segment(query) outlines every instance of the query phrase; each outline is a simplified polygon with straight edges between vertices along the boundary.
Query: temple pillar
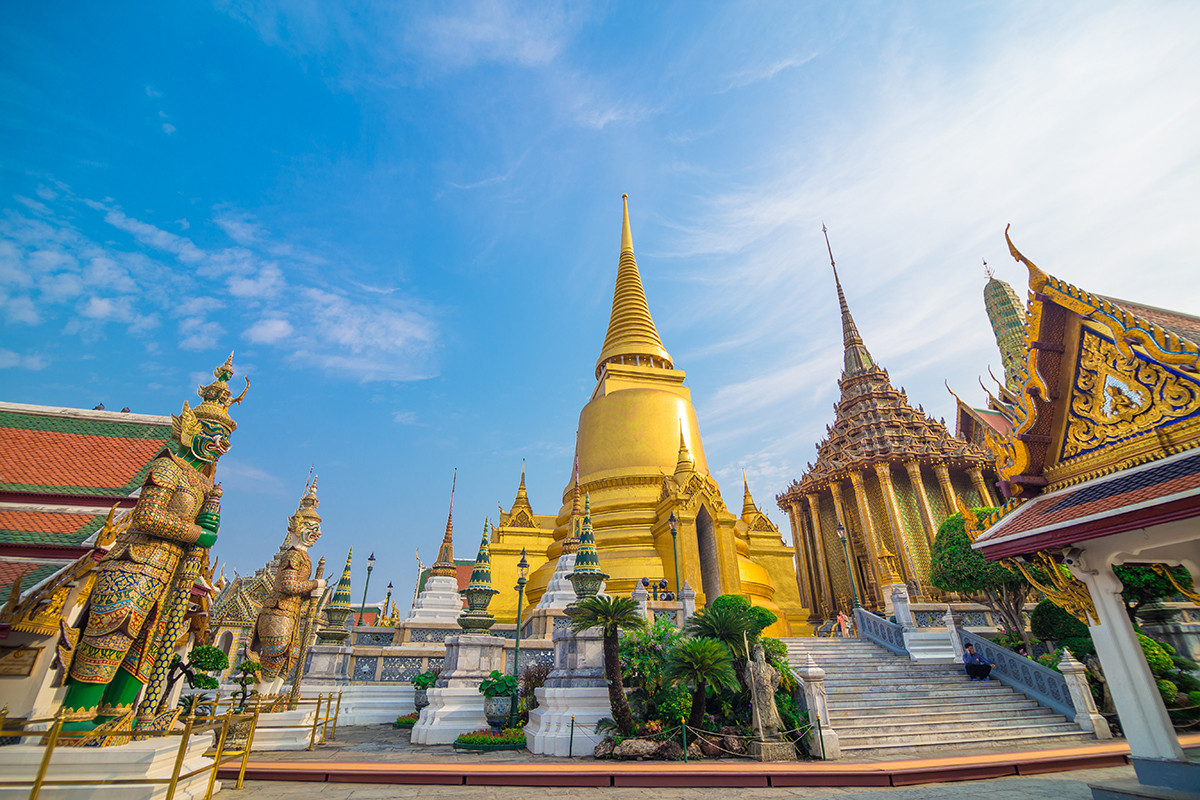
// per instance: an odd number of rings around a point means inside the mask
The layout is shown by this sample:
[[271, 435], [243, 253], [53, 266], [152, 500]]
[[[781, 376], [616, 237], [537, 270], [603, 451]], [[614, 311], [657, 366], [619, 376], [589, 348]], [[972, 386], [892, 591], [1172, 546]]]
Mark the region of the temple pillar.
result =
[[[876, 534], [861, 472], [855, 470], [849, 474], [863, 530], [863, 534], [867, 544], [868, 555], [876, 585], [871, 590], [877, 607], [887, 607], [888, 601], [884, 593], [884, 584], [890, 582], [890, 574], [886, 582], [880, 575], [879, 568], [881, 555], [877, 545]], [[843, 521], [840, 511], [840, 503], [835, 503], [839, 509], [839, 521]]]
[[797, 503], [789, 504], [789, 515], [793, 536], [793, 547], [796, 559], [797, 575], [797, 585], [802, 605], [809, 609], [813, 608], [809, 591], [809, 563], [804, 546], [804, 537], [801, 513]]
[[957, 510], [958, 505], [955, 493], [950, 479], [947, 464], [938, 462], [933, 465], [934, 471], [945, 500], [948, 514], [952, 514]]
[[997, 505], [986, 483], [983, 479], [981, 467], [971, 467], [966, 470], [969, 477], [980, 498], [982, 505], [993, 507]]
[[881, 487], [890, 527], [895, 545], [900, 552], [902, 569], [906, 572], [905, 578], [917, 584], [917, 594], [921, 595], [921, 577], [917, 571], [911, 547], [909, 546], [890, 473], [890, 463], [880, 462], [873, 465]]
[[1103, 557], [1103, 552], [1086, 552], [1087, 561], [1097, 566], [1091, 569], [1079, 560], [1073, 565], [1068, 565], [1073, 575], [1086, 585], [1099, 619], [1099, 624], [1089, 624], [1089, 629], [1131, 753], [1134, 758], [1183, 762], [1185, 757], [1121, 597], [1123, 586]]
[[836, 600], [828, 571], [827, 560], [824, 547], [824, 539], [820, 525], [819, 512], [819, 496], [813, 492], [805, 495], [809, 510], [814, 544], [816, 549], [815, 555], [818, 565], [819, 580], [818, 589], [825, 594], [820, 603], [823, 618], [828, 618], [836, 606]]
[[904, 464], [915, 494], [918, 508], [929, 546], [931, 556], [937, 531], [937, 524], [934, 519], [920, 471], [920, 464], [914, 459]]

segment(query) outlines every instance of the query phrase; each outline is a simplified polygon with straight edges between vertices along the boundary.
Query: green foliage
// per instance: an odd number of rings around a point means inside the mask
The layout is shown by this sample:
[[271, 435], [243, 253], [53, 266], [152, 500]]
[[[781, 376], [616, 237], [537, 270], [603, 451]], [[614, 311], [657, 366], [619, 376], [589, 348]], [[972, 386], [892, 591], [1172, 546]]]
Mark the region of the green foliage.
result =
[[744, 612], [751, 620], [755, 636], [760, 635], [762, 631], [774, 624], [778, 621], [778, 616], [768, 609], [758, 606], [751, 605], [749, 600], [741, 595], [727, 594], [719, 596], [712, 601], [709, 608], [733, 608]]
[[682, 634], [669, 617], [663, 616], [655, 619], [651, 625], [639, 627], [622, 634], [619, 645], [620, 666], [623, 679], [631, 689], [630, 701], [644, 719], [657, 719], [674, 723], [687, 714], [691, 698], [685, 688], [666, 682], [663, 673], [668, 652], [681, 640]]
[[486, 745], [525, 745], [525, 735], [523, 729], [519, 728], [506, 728], [497, 733], [486, 729], [460, 734], [455, 741], [455, 744]]
[[518, 686], [518, 680], [516, 676], [510, 675], [503, 675], [497, 670], [493, 670], [488, 677], [482, 680], [477, 690], [487, 698], [506, 697], [512, 697], [517, 694]]
[[193, 678], [189, 680], [189, 685], [193, 688], [209, 690], [218, 688], [219, 684], [218, 680], [214, 677], [203, 673], [196, 673]]
[[1040, 639], [1047, 639], [1057, 641], [1090, 636], [1087, 626], [1073, 615], [1047, 599], [1043, 599], [1036, 607], [1030, 616], [1030, 627], [1033, 634]]
[[1157, 687], [1165, 704], [1169, 706], [1174, 703], [1178, 695], [1178, 690], [1174, 683], [1164, 678], [1159, 678], [1156, 682]]
[[215, 646], [207, 645], [201, 645], [191, 649], [188, 654], [188, 664], [194, 670], [207, 673], [226, 669], [229, 665], [229, 660], [225, 653]]
[[[1145, 604], [1175, 596], [1178, 592], [1168, 579], [1148, 567], [1116, 566], [1112, 569], [1123, 584], [1122, 597], [1132, 618], [1133, 614]], [[1193, 585], [1192, 577], [1185, 567], [1175, 567], [1170, 569], [1171, 573], [1182, 587], [1190, 590]]]
[[688, 619], [684, 627], [684, 632], [689, 635], [714, 639], [723, 643], [730, 651], [737, 661], [746, 661], [746, 641], [752, 646], [758, 638], [761, 630], [757, 626], [758, 620], [751, 615], [747, 609], [732, 603], [728, 603], [721, 606], [713, 605], [699, 611]]
[[1188, 705], [1195, 707], [1200, 707], [1200, 690], [1195, 691], [1190, 691], [1187, 693]]
[[1147, 662], [1153, 674], [1158, 677], [1171, 670], [1174, 666], [1170, 656], [1159, 643], [1139, 632], [1137, 635]]
[[552, 669], [551, 664], [539, 661], [527, 665], [521, 672], [519, 696], [527, 701], [526, 705], [530, 708], [537, 708], [535, 692], [537, 688], [543, 687]]
[[1059, 668], [1059, 663], [1062, 657], [1061, 651], [1055, 650], [1051, 651], [1036, 658], [1035, 661], [1043, 666], [1058, 672], [1062, 672]]
[[436, 682], [438, 678], [438, 672], [431, 669], [417, 675], [412, 680], [413, 687], [419, 690], [426, 690], [432, 687]]
[[572, 630], [577, 633], [598, 626], [606, 636], [616, 636], [620, 631], [636, 629], [645, 626], [645, 619], [640, 615], [639, 606], [632, 598], [624, 597], [615, 598], [602, 596], [594, 596], [578, 601], [573, 608], [569, 609]]
[[240, 687], [233, 695], [235, 700], [233, 708], [234, 713], [240, 713], [246, 709], [250, 697], [257, 695], [258, 691], [249, 688], [259, 681], [258, 677], [261, 667], [258, 663], [250, 660], [245, 660], [235, 669], [231, 682]]
[[[930, 580], [935, 587], [943, 591], [969, 594], [997, 589], [1006, 584], [1025, 584], [1024, 578], [1018, 573], [1002, 566], [996, 562], [989, 562], [977, 551], [971, 548], [971, 541], [966, 532], [964, 520], [961, 512], [956, 512], [944, 520], [936, 535], [931, 559]], [[992, 508], [973, 509], [979, 515], [991, 513]]]
[[692, 706], [689, 721], [695, 727], [703, 723], [706, 688], [737, 690], [740, 686], [730, 652], [724, 644], [714, 639], [702, 637], [694, 637], [679, 641], [668, 654], [664, 674], [667, 680], [689, 686], [693, 689]]
[[787, 646], [782, 640], [769, 637], [762, 637], [759, 642], [764, 648], [764, 652], [767, 663], [780, 672], [780, 691], [791, 693], [798, 684], [798, 680], [788, 660]]
[[418, 719], [419, 715], [415, 713], [403, 715], [396, 719], [393, 725], [394, 728], [410, 728], [414, 726]]

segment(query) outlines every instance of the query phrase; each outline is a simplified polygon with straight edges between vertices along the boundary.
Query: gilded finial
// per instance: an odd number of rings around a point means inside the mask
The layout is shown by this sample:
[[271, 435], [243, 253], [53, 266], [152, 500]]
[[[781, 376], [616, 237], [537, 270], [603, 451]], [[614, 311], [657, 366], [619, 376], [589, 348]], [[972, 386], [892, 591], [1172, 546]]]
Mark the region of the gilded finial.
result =
[[691, 455], [685, 439], [682, 420], [680, 420], [679, 427], [679, 447], [675, 472], [676, 474], [694, 469], [695, 463]]
[[1023, 264], [1027, 267], [1029, 274], [1029, 288], [1035, 292], [1039, 292], [1049, 280], [1049, 276], [1017, 250], [1010, 237], [1009, 232], [1012, 224], [1008, 224], [1005, 229], [1005, 238], [1009, 248], [1010, 252], [1014, 259]]
[[748, 486], [748, 482], [744, 468], [743, 471], [743, 484], [744, 492], [742, 516], [743, 519], [748, 519], [753, 515], [759, 512], [754, 502]]
[[994, 272], [989, 266], [986, 260], [987, 259], [983, 259], [983, 266], [985, 273], [986, 277], [990, 280], [994, 279]]

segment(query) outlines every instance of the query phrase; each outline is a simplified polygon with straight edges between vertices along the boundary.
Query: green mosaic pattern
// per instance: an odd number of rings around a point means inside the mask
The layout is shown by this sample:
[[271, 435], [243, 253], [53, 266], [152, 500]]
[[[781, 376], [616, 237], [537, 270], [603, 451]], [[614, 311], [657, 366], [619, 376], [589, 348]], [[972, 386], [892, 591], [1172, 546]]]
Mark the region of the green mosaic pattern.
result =
[[14, 429], [44, 431], [119, 438], [157, 440], [168, 441], [171, 437], [170, 425], [150, 425], [123, 422], [70, 418], [8, 412], [0, 412], [0, 427]]
[[893, 484], [904, 529], [922, 586], [928, 586], [930, 563], [930, 554], [926, 532], [921, 518], [915, 490], [906, 471], [893, 471], [892, 476]]
[[98, 515], [91, 518], [74, 532], [66, 533], [43, 532], [0, 529], [0, 544], [25, 545], [77, 546], [102, 527], [106, 519], [106, 515]]

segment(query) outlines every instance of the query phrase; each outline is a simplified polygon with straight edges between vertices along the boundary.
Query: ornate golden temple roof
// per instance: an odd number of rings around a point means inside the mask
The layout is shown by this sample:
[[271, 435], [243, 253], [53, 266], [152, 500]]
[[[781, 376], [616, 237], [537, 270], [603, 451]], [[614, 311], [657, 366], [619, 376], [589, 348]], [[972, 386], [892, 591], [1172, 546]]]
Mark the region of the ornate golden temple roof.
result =
[[634, 253], [628, 213], [627, 195], [623, 195], [623, 223], [620, 256], [610, 320], [601, 353], [596, 363], [596, 378], [600, 376], [603, 365], [610, 362], [672, 368], [672, 360], [662, 343], [650, 314]]
[[852, 471], [867, 469], [880, 462], [900, 463], [913, 460], [931, 463], [940, 461], [955, 466], [985, 465], [993, 459], [989, 449], [952, 437], [943, 421], [934, 420], [919, 406], [915, 409], [909, 404], [905, 391], [892, 386], [887, 371], [875, 363], [866, 348], [850, 312], [830, 253], [842, 318], [845, 369], [839, 381], [841, 397], [835, 407], [835, 421], [827, 430], [827, 437], [819, 444], [816, 465], [810, 463], [801, 480], [792, 482], [785, 494], [815, 492], [830, 482], [843, 479]]

